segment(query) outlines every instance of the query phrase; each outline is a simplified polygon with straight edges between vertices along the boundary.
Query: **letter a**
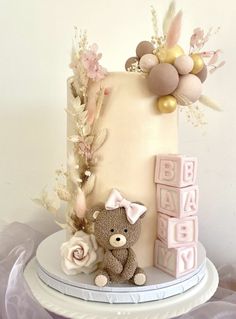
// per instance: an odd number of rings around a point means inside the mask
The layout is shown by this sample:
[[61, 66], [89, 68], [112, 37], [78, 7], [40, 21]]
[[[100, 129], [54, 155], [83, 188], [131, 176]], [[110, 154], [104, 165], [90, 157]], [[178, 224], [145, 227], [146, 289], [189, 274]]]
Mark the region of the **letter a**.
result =
[[196, 193], [195, 191], [191, 191], [188, 193], [187, 194], [184, 208], [185, 212], [189, 212], [197, 210], [196, 209]]
[[167, 190], [166, 190], [161, 193], [161, 204], [162, 208], [163, 208], [170, 211], [174, 211], [175, 209], [175, 204], [172, 192]]

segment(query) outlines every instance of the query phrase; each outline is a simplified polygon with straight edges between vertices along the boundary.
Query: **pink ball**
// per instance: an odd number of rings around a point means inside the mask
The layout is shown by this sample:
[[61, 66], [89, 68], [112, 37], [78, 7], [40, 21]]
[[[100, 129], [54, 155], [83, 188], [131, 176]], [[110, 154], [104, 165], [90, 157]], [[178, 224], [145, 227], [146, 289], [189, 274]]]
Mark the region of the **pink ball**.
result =
[[182, 55], [182, 56], [177, 57], [174, 63], [174, 67], [175, 66], [177, 70], [180, 75], [185, 75], [191, 72], [193, 68], [194, 64], [193, 60], [190, 56], [186, 55]]
[[162, 64], [158, 64], [152, 68], [147, 79], [148, 81], [148, 85], [151, 92], [158, 96], [162, 96], [171, 94], [177, 87], [179, 82], [179, 77], [178, 73], [173, 65], [166, 63], [160, 63]]
[[189, 105], [197, 101], [201, 95], [202, 91], [202, 84], [200, 80], [197, 76], [192, 74], [187, 74], [189, 75], [184, 75], [180, 77], [180, 79], [178, 87], [175, 91], [173, 95], [175, 96], [177, 100], [180, 105]]
[[145, 54], [145, 56], [144, 54], [140, 60], [139, 65], [142, 71], [145, 72], [149, 72], [153, 67], [159, 63], [159, 61], [157, 57], [153, 54]]
[[151, 42], [147, 41], [143, 41], [139, 43], [136, 49], [136, 50], [137, 57], [141, 58], [143, 55], [148, 54], [153, 54], [154, 49], [154, 45]]

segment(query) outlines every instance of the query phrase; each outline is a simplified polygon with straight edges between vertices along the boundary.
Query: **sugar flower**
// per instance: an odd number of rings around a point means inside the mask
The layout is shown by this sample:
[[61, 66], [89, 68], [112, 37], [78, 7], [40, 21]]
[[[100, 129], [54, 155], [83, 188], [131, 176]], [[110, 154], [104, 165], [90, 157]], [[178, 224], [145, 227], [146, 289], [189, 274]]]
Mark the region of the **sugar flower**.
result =
[[74, 236], [70, 238], [70, 240], [62, 244], [61, 248], [62, 264], [61, 262], [62, 270], [68, 275], [75, 275], [81, 273], [90, 273], [96, 270], [99, 262], [101, 262], [103, 257], [103, 251], [101, 247], [98, 247], [94, 234], [88, 234], [80, 230], [80, 231], [76, 232]]

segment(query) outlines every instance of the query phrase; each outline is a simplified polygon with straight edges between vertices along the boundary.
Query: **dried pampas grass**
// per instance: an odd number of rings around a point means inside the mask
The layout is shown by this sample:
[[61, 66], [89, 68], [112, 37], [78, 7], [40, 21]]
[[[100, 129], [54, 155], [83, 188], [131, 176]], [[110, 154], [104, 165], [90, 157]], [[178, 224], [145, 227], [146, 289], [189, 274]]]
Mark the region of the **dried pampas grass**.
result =
[[222, 111], [218, 103], [207, 96], [203, 95], [201, 95], [199, 99], [199, 102], [204, 105], [216, 111]]
[[182, 11], [179, 11], [173, 19], [171, 23], [168, 31], [166, 37], [166, 45], [167, 49], [174, 47], [178, 42], [180, 38], [181, 33], [182, 21]]
[[176, 8], [175, 1], [172, 1], [170, 4], [165, 16], [164, 20], [163, 21], [163, 27], [162, 25], [163, 30], [163, 34], [166, 35], [167, 35], [168, 32], [172, 21], [175, 15]]

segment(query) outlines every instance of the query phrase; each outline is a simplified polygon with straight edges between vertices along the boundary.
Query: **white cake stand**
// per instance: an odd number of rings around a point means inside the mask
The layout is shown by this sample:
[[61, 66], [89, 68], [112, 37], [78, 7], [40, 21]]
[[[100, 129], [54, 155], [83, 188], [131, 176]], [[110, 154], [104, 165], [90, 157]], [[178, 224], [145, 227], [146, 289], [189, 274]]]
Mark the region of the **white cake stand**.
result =
[[181, 294], [196, 285], [204, 278], [206, 270], [206, 253], [202, 244], [198, 242], [198, 265], [194, 271], [178, 278], [175, 278], [154, 267], [146, 267], [145, 270], [147, 277], [147, 283], [143, 286], [136, 286], [128, 283], [118, 284], [111, 284], [105, 287], [97, 287], [94, 283], [94, 274], [79, 274], [75, 276], [68, 276], [62, 271], [61, 262], [60, 248], [66, 237], [65, 231], [61, 230], [51, 235], [41, 242], [37, 250], [36, 257], [37, 262], [35, 266], [37, 269], [37, 273], [40, 278], [46, 285], [63, 294], [82, 299], [86, 301], [100, 302], [122, 304], [127, 303], [129, 304], [155, 301], [171, 297], [178, 294]]
[[34, 296], [44, 308], [52, 312], [65, 317], [75, 319], [116, 319], [120, 318], [133, 319], [169, 319], [187, 312], [193, 308], [209, 300], [216, 291], [218, 284], [218, 274], [213, 264], [208, 259], [206, 263], [206, 274], [199, 284], [183, 293], [163, 300], [138, 304], [107, 304], [95, 302], [89, 302], [65, 295], [62, 294], [44, 284], [38, 277], [35, 265], [35, 260], [33, 259], [27, 266], [25, 270], [25, 277], [28, 284], [31, 289]]

